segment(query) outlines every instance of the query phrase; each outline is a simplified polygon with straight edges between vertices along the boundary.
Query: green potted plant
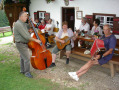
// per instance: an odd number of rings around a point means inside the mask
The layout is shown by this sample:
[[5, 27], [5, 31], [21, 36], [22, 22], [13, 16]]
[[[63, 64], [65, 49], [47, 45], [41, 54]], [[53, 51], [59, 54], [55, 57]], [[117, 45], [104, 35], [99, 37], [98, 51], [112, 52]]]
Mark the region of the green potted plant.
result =
[[47, 3], [51, 3], [49, 2], [54, 1], [56, 0], [46, 0]]

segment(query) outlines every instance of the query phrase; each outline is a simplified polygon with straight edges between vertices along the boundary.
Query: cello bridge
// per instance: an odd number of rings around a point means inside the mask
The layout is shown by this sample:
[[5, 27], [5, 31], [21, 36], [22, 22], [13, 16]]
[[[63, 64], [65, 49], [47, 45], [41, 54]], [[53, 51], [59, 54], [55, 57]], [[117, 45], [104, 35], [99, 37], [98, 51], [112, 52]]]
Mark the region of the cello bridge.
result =
[[41, 51], [43, 52], [39, 52], [42, 53], [47, 51], [45, 50]]

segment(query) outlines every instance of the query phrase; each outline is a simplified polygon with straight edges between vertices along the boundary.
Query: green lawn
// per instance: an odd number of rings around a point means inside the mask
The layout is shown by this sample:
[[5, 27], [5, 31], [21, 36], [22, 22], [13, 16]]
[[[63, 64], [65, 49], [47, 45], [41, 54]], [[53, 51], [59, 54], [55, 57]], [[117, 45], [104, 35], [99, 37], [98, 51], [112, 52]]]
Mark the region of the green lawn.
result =
[[12, 32], [5, 32], [3, 37], [3, 33], [0, 33], [0, 38], [7, 37], [12, 35]]
[[[76, 90], [75, 88], [71, 88], [63, 87], [60, 85], [56, 83], [51, 82], [51, 80], [44, 79], [42, 78], [38, 79], [34, 78], [33, 79], [25, 77], [25, 76], [19, 73], [20, 69], [20, 64], [19, 66], [20, 60], [19, 62], [19, 57], [15, 56], [14, 53], [15, 52], [10, 51], [12, 52], [8, 52], [4, 51], [3, 47], [1, 51], [0, 49], [0, 90]], [[9, 44], [5, 46], [7, 47], [11, 46], [9, 45]], [[32, 74], [35, 78], [35, 74], [33, 73]], [[2, 45], [0, 46], [1, 48], [2, 46]]]

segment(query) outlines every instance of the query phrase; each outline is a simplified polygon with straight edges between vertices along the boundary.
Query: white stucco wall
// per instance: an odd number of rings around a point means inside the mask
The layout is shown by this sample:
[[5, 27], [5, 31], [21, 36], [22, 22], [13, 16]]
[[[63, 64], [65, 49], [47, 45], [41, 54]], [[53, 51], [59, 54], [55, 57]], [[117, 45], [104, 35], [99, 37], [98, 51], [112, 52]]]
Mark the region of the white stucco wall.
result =
[[[80, 8], [78, 9], [83, 11], [83, 16], [87, 15], [85, 14], [90, 15], [92, 15], [92, 13], [103, 13], [112, 14], [116, 14], [117, 17], [119, 17], [119, 0], [79, 0], [69, 1], [69, 5], [67, 6], [65, 6], [64, 1], [65, 0], [55, 0], [55, 1], [48, 4], [47, 5], [46, 0], [31, 0], [30, 9], [30, 14], [33, 19], [34, 19], [33, 13], [37, 11], [43, 11], [50, 12], [50, 17], [54, 20], [54, 24], [56, 24], [56, 21], [59, 21], [59, 28], [61, 28], [61, 23], [62, 19], [61, 21], [62, 14], [61, 10], [63, 10], [60, 8], [65, 7], [78, 7]], [[77, 20], [76, 17], [76, 13], [75, 14], [75, 27], [78, 28], [80, 23], [80, 20]], [[74, 11], [76, 12], [76, 10]]]

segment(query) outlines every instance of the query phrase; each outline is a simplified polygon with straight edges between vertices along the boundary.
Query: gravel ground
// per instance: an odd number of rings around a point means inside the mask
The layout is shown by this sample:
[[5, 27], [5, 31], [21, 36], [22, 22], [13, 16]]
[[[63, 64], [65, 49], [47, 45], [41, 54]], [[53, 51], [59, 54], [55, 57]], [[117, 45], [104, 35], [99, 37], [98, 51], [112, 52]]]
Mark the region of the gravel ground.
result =
[[[81, 77], [80, 78], [78, 82], [73, 80], [68, 74], [68, 72], [72, 71], [76, 71], [87, 62], [83, 61], [79, 60], [81, 59], [70, 58], [70, 62], [67, 66], [65, 63], [66, 56], [61, 59], [59, 59], [59, 55], [57, 53], [56, 63], [56, 67], [52, 68], [48, 68], [44, 70], [40, 71], [42, 70], [37, 70], [31, 67], [31, 71], [33, 75], [35, 72], [34, 79], [41, 78], [49, 79], [53, 82], [58, 83], [65, 87], [65, 86], [70, 87], [74, 87], [78, 89], [79, 90], [119, 90], [119, 73], [116, 73], [116, 74], [112, 79], [110, 75], [110, 70], [106, 68], [99, 66], [95, 66], [90, 69], [86, 74]], [[8, 52], [14, 52], [13, 56], [14, 55], [20, 56], [19, 55], [19, 54], [15, 46], [15, 44], [11, 43], [13, 44], [7, 45], [9, 46], [4, 45], [0, 45], [0, 49], [2, 51], [0, 51], [1, 53]], [[52, 49], [53, 48], [49, 49], [52, 50]]]

